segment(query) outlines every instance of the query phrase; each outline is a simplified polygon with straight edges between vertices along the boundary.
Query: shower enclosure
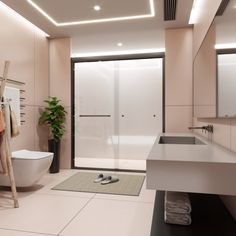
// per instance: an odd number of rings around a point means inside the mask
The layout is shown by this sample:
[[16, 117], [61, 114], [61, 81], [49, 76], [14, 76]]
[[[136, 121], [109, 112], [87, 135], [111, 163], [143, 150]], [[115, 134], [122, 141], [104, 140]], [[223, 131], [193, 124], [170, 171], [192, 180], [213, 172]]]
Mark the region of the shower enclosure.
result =
[[146, 170], [145, 161], [158, 134], [163, 131], [163, 58], [157, 58], [153, 59], [142, 59], [88, 62], [82, 62], [74, 63], [74, 131], [74, 158], [73, 162], [75, 167], [123, 169], [136, 170]]

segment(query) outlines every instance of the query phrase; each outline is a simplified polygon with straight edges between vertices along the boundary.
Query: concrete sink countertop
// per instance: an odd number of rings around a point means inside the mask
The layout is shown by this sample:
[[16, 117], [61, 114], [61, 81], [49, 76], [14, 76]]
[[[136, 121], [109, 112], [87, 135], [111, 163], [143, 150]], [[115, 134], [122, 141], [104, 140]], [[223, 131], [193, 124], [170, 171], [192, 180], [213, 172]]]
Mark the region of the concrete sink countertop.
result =
[[[147, 187], [151, 189], [161, 190], [190, 192], [207, 193], [217, 194], [236, 195], [236, 189], [235, 185], [236, 179], [236, 154], [208, 141], [204, 138], [194, 134], [164, 133], [158, 136], [147, 159]], [[180, 137], [193, 137], [199, 140], [201, 142], [194, 144], [159, 144], [160, 137], [171, 137], [169, 136]]]

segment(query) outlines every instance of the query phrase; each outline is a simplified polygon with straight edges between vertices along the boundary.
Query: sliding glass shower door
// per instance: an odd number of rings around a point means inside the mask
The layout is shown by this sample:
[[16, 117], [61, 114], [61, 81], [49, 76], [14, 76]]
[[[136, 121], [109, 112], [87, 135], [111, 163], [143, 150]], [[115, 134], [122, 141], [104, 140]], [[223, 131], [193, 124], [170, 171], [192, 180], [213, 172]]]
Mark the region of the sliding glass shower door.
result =
[[114, 135], [114, 81], [115, 77], [114, 62], [107, 61], [109, 62], [100, 62], [78, 63], [75, 66], [75, 165], [79, 167], [92, 167], [94, 168], [98, 166], [110, 167], [113, 163], [115, 155], [114, 146], [111, 139]]
[[127, 60], [118, 61], [80, 62], [75, 64], [75, 132], [75, 167], [101, 168], [134, 169], [145, 170], [145, 161], [158, 133], [162, 131], [162, 83], [163, 79], [162, 70], [162, 58], [155, 59]]
[[119, 151], [120, 167], [125, 169], [127, 165], [135, 169], [145, 169], [145, 161], [155, 140], [158, 133], [162, 132], [162, 80], [162, 59], [158, 59], [128, 60], [120, 61], [119, 66], [119, 135]]

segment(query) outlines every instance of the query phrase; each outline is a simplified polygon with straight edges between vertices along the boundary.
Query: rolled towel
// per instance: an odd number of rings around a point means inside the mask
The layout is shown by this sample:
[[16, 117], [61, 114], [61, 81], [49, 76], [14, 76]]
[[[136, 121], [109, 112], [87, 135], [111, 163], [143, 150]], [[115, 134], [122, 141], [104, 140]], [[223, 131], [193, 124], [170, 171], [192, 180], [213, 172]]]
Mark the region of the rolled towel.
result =
[[189, 214], [183, 214], [173, 213], [169, 213], [166, 211], [164, 211], [164, 219], [165, 223], [172, 224], [183, 225], [187, 226], [185, 225], [190, 225], [192, 222], [191, 215]]
[[189, 197], [189, 196], [187, 193], [173, 192], [166, 191], [165, 194], [165, 211], [169, 212], [187, 214], [191, 212], [191, 203]]

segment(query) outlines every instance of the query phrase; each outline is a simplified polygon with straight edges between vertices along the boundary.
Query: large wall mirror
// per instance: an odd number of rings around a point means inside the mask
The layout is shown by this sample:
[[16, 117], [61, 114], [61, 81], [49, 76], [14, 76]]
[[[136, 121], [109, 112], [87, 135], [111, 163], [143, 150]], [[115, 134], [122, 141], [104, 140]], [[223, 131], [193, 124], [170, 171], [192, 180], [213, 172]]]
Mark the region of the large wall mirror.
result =
[[223, 14], [217, 14], [194, 60], [194, 117], [202, 118], [215, 117], [236, 117], [236, 0], [230, 0], [227, 6], [223, 12]]

